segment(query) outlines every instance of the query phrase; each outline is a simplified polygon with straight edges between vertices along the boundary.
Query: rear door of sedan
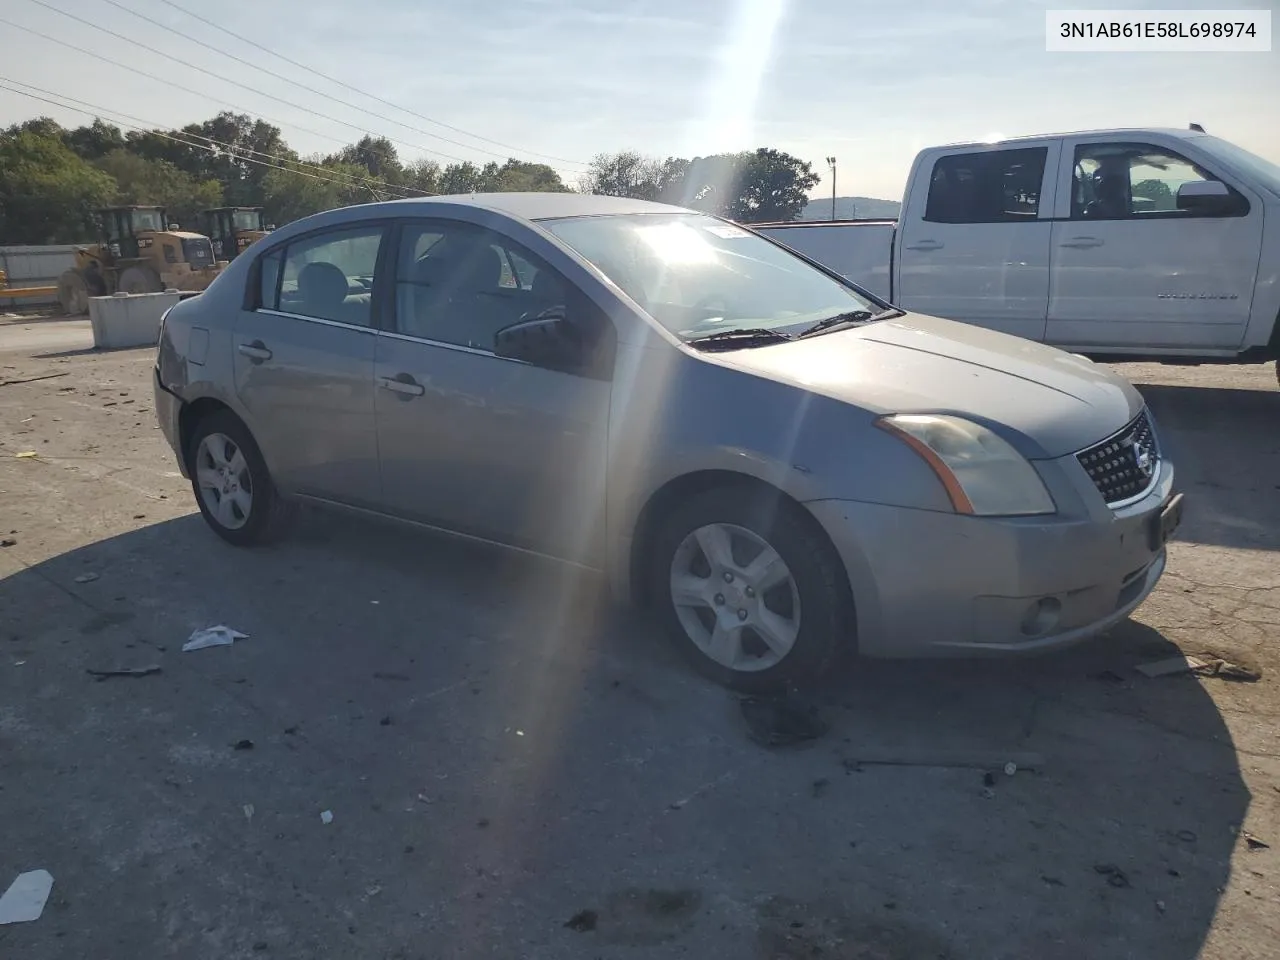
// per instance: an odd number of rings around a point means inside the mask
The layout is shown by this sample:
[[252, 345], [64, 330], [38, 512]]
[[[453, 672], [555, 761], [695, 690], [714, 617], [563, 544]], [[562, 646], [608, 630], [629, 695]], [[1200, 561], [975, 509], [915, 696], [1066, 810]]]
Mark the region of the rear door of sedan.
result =
[[[387, 296], [391, 321], [379, 336], [375, 366], [375, 400], [383, 492], [388, 511], [410, 519], [572, 560], [589, 563], [601, 547], [610, 383], [605, 375], [577, 375], [495, 355], [496, 331], [554, 308], [573, 310], [585, 298], [545, 260], [502, 233], [458, 220], [404, 220], [392, 240], [395, 264], [394, 289]], [[602, 314], [590, 322], [610, 324]]]
[[373, 381], [376, 335], [373, 297], [379, 256], [389, 221], [327, 227], [265, 252], [255, 266], [256, 282], [238, 319], [234, 337], [235, 384], [252, 431], [277, 482], [288, 491], [375, 509], [380, 505]]

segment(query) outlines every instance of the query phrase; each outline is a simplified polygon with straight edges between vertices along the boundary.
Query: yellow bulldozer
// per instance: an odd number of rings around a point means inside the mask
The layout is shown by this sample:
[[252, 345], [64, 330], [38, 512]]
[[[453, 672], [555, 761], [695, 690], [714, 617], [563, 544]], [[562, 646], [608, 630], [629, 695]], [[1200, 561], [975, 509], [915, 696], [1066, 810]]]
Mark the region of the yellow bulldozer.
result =
[[76, 247], [75, 266], [63, 272], [57, 282], [57, 298], [65, 313], [74, 315], [87, 312], [89, 297], [108, 295], [118, 292], [135, 293], [159, 292], [168, 289], [194, 293], [204, 290], [226, 265], [215, 258], [211, 241], [207, 236], [180, 230], [167, 222], [165, 210], [157, 206], [121, 206], [97, 211], [102, 227], [102, 239], [98, 244]]
[[215, 258], [230, 261], [255, 241], [267, 235], [275, 226], [266, 224], [262, 207], [222, 207], [202, 211], [202, 229], [212, 242]]

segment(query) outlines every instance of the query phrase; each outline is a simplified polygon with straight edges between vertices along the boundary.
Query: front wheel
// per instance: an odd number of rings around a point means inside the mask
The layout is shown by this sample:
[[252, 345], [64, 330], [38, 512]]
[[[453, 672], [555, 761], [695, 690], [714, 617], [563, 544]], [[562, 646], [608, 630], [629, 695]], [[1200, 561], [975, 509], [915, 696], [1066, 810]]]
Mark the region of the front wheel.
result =
[[201, 514], [216, 534], [234, 545], [245, 546], [272, 541], [284, 533], [294, 513], [293, 505], [278, 494], [257, 445], [246, 427], [229, 410], [212, 414], [199, 422], [191, 438], [188, 470]]
[[163, 292], [164, 286], [159, 274], [149, 266], [130, 266], [120, 273], [118, 284], [119, 291], [131, 294], [138, 294]]
[[659, 524], [649, 559], [650, 590], [668, 633], [699, 670], [721, 684], [740, 690], [763, 691], [815, 678], [833, 660], [853, 626], [849, 589], [841, 564], [815, 522], [803, 509], [779, 497], [743, 488], [710, 490], [679, 505]]

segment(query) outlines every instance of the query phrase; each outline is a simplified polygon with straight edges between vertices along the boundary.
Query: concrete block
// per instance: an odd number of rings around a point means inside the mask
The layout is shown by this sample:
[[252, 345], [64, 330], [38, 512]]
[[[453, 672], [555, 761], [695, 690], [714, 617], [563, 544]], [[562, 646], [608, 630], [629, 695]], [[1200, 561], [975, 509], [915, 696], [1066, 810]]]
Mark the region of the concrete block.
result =
[[158, 341], [160, 320], [165, 311], [178, 303], [180, 298], [176, 292], [134, 294], [118, 293], [111, 296], [89, 298], [89, 314], [96, 348], [119, 348], [155, 345]]

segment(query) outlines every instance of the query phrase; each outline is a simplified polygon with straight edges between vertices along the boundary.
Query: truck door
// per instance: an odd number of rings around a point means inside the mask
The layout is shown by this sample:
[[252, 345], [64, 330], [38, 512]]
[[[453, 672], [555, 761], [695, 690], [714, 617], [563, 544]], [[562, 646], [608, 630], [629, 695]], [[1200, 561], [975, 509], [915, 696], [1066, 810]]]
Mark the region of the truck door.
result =
[[[1109, 141], [1095, 137], [1069, 138], [1064, 146], [1056, 222], [1053, 227], [1051, 286], [1047, 339], [1052, 343], [1078, 349], [1230, 350], [1240, 346], [1250, 314], [1263, 228], [1263, 205], [1246, 188], [1209, 168], [1210, 163], [1188, 157], [1195, 141], [1173, 146], [1135, 140]], [[1223, 182], [1227, 195], [1216, 203], [1179, 195], [1183, 185]]]
[[1048, 304], [1050, 235], [1059, 144], [1055, 141], [1018, 141], [1017, 146], [999, 145], [934, 152], [922, 158], [916, 167], [899, 227], [897, 304], [904, 309], [966, 322], [1035, 340], [1044, 339]]

